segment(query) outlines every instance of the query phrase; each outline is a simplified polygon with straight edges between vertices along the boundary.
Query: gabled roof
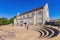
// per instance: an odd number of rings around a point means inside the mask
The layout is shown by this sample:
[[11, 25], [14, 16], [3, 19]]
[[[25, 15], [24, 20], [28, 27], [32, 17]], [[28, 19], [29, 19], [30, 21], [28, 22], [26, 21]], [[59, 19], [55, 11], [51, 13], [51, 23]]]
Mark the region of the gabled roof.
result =
[[34, 9], [24, 13], [19, 15], [19, 16], [30, 13], [31, 12], [35, 12], [33, 11], [39, 10], [44, 8], [44, 6], [40, 6], [42, 7], [36, 8]]

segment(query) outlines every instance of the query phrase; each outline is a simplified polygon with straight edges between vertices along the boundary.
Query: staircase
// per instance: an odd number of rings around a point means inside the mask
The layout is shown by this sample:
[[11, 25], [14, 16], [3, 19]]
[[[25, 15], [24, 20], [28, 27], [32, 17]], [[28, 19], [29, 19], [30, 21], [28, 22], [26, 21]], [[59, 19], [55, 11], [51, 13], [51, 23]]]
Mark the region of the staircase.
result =
[[39, 38], [42, 40], [47, 40], [53, 38], [53, 39], [59, 35], [59, 30], [55, 28], [51, 27], [46, 27], [39, 29], [35, 30], [36, 32], [37, 30], [40, 34]]

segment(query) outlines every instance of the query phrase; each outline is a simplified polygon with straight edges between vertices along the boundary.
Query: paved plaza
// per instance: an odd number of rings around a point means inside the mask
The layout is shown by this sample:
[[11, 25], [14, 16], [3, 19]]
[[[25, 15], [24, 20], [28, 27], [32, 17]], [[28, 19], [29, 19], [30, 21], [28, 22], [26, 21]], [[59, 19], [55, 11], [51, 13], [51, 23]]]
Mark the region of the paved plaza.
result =
[[13, 26], [5, 25], [7, 26], [1, 26], [0, 29], [0, 40], [60, 40], [59, 36], [60, 38], [60, 28], [54, 27], [46, 27], [39, 29], [33, 30], [29, 30], [28, 28], [28, 31], [25, 27]]

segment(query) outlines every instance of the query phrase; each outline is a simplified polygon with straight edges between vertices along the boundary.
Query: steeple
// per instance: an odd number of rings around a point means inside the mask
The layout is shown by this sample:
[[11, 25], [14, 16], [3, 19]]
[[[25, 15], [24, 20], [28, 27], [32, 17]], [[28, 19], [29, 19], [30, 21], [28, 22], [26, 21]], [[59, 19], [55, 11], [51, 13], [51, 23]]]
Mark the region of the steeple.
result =
[[46, 3], [44, 7], [45, 14], [46, 16], [45, 17], [47, 20], [48, 22], [50, 18], [49, 17], [49, 12], [48, 3]]
[[44, 8], [48, 9], [48, 3], [46, 3]]
[[47, 6], [48, 6], [48, 3], [44, 4]]

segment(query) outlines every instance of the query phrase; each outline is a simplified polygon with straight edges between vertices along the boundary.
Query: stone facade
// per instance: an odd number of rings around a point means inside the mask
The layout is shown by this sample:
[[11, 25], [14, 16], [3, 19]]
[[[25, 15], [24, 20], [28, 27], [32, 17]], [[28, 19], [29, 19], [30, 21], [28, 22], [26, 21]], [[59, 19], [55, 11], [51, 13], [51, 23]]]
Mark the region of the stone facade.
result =
[[29, 26], [34, 25], [39, 25], [43, 24], [44, 25], [46, 21], [49, 21], [49, 15], [48, 4], [47, 4], [43, 6], [30, 11], [24, 13], [17, 16], [14, 20], [14, 25], [27, 26], [25, 25]]

